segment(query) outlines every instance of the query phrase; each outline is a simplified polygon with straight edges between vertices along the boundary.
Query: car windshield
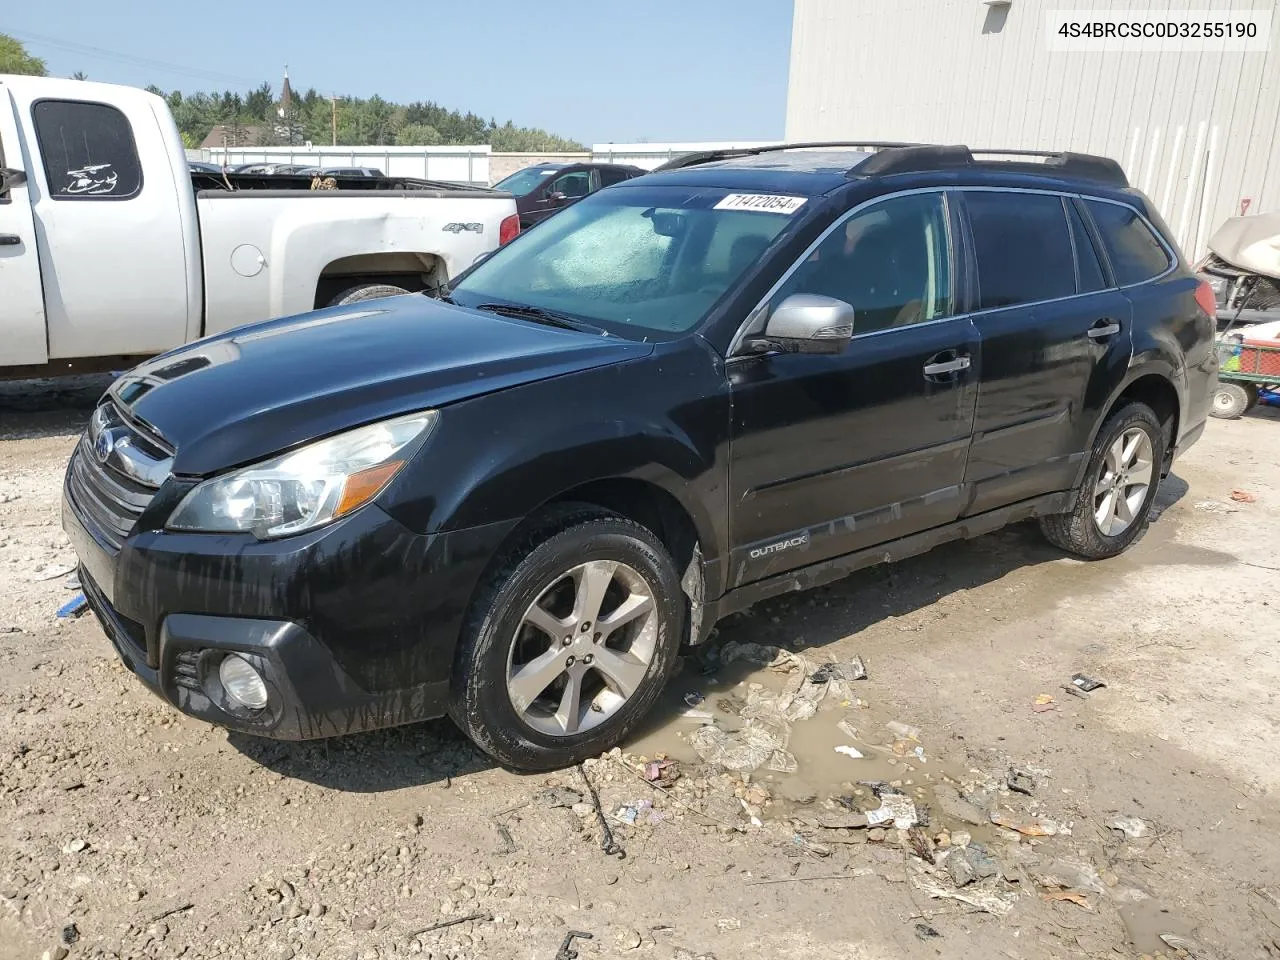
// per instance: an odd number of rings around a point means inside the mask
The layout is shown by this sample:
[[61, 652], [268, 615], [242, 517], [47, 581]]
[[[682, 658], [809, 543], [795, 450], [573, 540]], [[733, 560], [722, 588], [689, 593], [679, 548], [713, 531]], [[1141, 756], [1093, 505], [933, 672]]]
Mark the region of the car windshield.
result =
[[548, 178], [558, 172], [558, 168], [550, 167], [531, 167], [519, 171], [495, 184], [493, 189], [509, 192], [517, 196], [524, 196], [536, 188]]
[[804, 198], [745, 195], [718, 188], [624, 186], [595, 194], [567, 208], [468, 271], [451, 288], [452, 299], [464, 306], [498, 303], [519, 304], [578, 318], [630, 339], [670, 339], [693, 329], [790, 223], [805, 202]]

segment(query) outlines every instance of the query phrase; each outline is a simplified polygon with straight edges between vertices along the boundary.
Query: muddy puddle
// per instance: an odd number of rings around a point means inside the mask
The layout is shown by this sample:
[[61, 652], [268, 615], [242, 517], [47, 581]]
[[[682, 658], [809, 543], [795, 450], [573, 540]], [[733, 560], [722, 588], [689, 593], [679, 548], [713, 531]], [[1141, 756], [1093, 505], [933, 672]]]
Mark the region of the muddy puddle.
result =
[[[858, 680], [814, 683], [830, 666], [830, 661], [805, 658], [781, 648], [743, 644], [751, 649], [748, 659], [710, 671], [692, 662], [674, 679], [655, 715], [661, 718], [628, 746], [628, 752], [650, 758], [664, 756], [688, 764], [705, 763], [727, 769], [766, 787], [772, 799], [761, 814], [766, 818], [865, 814], [882, 808], [886, 794], [910, 797], [921, 822], [932, 833], [960, 830], [981, 841], [997, 832], [985, 813], [995, 789], [973, 796], [974, 773], [961, 756], [950, 756], [924, 731], [858, 695]], [[773, 653], [776, 657], [770, 666], [759, 665]]]

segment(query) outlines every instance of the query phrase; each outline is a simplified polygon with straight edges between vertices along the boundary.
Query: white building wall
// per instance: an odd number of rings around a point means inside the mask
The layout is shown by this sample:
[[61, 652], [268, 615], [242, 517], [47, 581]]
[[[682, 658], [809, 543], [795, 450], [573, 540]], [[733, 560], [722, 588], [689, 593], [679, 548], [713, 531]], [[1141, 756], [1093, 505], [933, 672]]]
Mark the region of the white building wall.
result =
[[627, 164], [650, 170], [679, 155], [696, 152], [726, 149], [742, 149], [774, 144], [778, 141], [709, 141], [701, 142], [619, 143], [593, 144], [592, 149], [592, 159], [597, 162]]
[[1245, 200], [1250, 214], [1280, 210], [1280, 15], [1273, 17], [1270, 52], [1050, 52], [1044, 14], [1051, 9], [1130, 11], [1276, 9], [1276, 0], [1014, 0], [1006, 6], [989, 6], [978, 0], [795, 0], [786, 131], [788, 141], [847, 139], [963, 143], [976, 147], [1083, 151], [1113, 157], [1158, 206], [1188, 256], [1203, 254], [1207, 237], [1227, 217], [1239, 215]]

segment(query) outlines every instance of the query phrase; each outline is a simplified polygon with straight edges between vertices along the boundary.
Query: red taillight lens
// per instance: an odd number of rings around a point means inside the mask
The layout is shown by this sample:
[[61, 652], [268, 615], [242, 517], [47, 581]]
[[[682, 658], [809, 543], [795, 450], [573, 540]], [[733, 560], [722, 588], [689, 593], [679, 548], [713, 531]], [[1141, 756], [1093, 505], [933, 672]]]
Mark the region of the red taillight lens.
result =
[[504, 245], [514, 239], [520, 232], [520, 224], [518, 215], [513, 214], [503, 220], [500, 226], [499, 241], [499, 246]]
[[1205, 280], [1201, 280], [1196, 288], [1195, 298], [1198, 304], [1205, 313], [1211, 318], [1216, 318], [1216, 299], [1214, 291], [1209, 282]]

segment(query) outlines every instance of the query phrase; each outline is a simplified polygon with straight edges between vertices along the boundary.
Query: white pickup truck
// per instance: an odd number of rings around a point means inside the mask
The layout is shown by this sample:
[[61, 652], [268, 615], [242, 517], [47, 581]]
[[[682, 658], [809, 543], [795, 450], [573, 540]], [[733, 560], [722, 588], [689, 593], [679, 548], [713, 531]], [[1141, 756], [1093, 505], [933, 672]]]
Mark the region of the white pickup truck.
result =
[[233, 326], [334, 304], [409, 291], [432, 291], [519, 232], [515, 202], [508, 193], [419, 180], [242, 176], [191, 172], [175, 122], [162, 99], [135, 88], [82, 81], [0, 75], [0, 379], [115, 369]]

